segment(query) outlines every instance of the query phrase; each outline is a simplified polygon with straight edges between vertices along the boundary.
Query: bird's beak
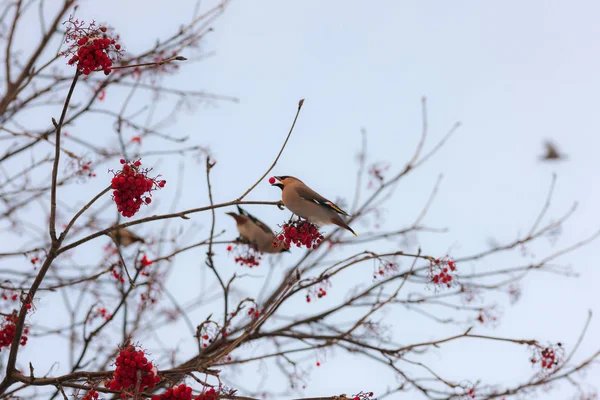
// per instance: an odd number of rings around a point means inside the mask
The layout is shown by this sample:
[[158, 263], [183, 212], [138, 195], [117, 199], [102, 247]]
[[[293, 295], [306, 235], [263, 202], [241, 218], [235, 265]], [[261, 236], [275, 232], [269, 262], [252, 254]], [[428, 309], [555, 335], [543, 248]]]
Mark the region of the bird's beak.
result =
[[281, 177], [275, 176], [274, 177], [277, 181], [272, 184], [272, 186], [274, 186], [279, 187], [282, 191], [284, 186], [280, 181], [281, 181]]

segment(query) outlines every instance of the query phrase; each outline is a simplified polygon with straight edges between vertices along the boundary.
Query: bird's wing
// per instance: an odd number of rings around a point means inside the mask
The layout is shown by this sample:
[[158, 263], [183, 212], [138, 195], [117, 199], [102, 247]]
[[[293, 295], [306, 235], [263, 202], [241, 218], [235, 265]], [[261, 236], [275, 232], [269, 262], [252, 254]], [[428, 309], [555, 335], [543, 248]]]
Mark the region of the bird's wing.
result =
[[558, 151], [553, 143], [547, 141], [545, 144], [546, 150], [547, 152], [545, 156], [546, 159], [556, 159], [560, 158], [560, 153], [559, 155]]
[[273, 235], [273, 231], [265, 223], [258, 219], [254, 216], [243, 209], [241, 207], [237, 206], [239, 213], [247, 217], [253, 222], [262, 230], [266, 233]]
[[349, 216], [349, 214], [344, 211], [336, 205], [336, 204], [320, 195], [311, 189], [305, 186], [299, 186], [296, 188], [299, 196], [305, 200], [313, 202], [322, 206], [330, 209], [342, 215]]

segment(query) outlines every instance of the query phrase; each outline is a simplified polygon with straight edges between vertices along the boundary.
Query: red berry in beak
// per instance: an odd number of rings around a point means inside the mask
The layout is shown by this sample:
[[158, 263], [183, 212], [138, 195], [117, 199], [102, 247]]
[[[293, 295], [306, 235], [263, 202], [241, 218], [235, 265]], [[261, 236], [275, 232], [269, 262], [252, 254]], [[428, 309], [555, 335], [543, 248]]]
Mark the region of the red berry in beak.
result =
[[270, 177], [269, 180], [268, 180], [271, 185], [273, 185], [276, 181], [277, 180], [273, 177]]

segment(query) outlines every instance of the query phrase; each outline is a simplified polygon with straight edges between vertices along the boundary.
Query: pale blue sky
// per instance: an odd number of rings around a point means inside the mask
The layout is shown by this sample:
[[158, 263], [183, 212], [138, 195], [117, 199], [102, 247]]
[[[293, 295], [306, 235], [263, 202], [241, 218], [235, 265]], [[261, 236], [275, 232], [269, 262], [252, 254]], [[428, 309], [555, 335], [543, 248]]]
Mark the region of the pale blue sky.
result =
[[[233, 199], [263, 173], [282, 143], [300, 98], [307, 99], [292, 138], [274, 173], [298, 176], [328, 197], [350, 197], [354, 192], [355, 156], [360, 144], [360, 128], [367, 129], [371, 161], [387, 161], [399, 170], [410, 156], [420, 136], [420, 96], [429, 97], [430, 147], [458, 120], [464, 125], [435, 158], [401, 184], [388, 210], [386, 227], [392, 228], [414, 220], [440, 173], [444, 176], [437, 199], [425, 221], [430, 226], [450, 228], [445, 235], [421, 235], [424, 254], [444, 254], [451, 246], [456, 257], [486, 248], [489, 237], [508, 242], [529, 229], [544, 202], [553, 171], [559, 175], [549, 219], [559, 217], [577, 200], [580, 206], [555, 247], [546, 242], [536, 250], [548, 253], [588, 236], [600, 227], [598, 178], [600, 63], [598, 48], [600, 5], [591, 1], [433, 1], [369, 2], [347, 1], [236, 1], [232, 2], [202, 46], [204, 51], [216, 53], [202, 63], [183, 63], [179, 74], [164, 80], [168, 86], [214, 92], [239, 97], [240, 104], [224, 102], [182, 113], [170, 132], [193, 135], [195, 142], [209, 146], [218, 162], [213, 175], [216, 201]], [[559, 260], [582, 275], [578, 280], [549, 274], [533, 274], [525, 281], [523, 297], [513, 308], [503, 298], [504, 315], [497, 329], [478, 328], [478, 332], [522, 338], [538, 338], [573, 345], [590, 309], [596, 314], [579, 355], [585, 356], [600, 346], [600, 304], [597, 287], [600, 277], [596, 260], [598, 244], [593, 244]], [[188, 20], [194, 1], [107, 1], [82, 3], [80, 17], [110, 22], [121, 35], [124, 47], [136, 52]], [[437, 369], [455, 378], [507, 382], [530, 375], [527, 351], [508, 346], [459, 342], [446, 346], [430, 360]], [[351, 393], [366, 389], [381, 393], [394, 380], [389, 374], [363, 367], [340, 352], [312, 374], [305, 396]], [[456, 333], [461, 327], [441, 328], [411, 314], [390, 314], [386, 317], [395, 327], [399, 340], [426, 340]], [[186, 186], [180, 209], [207, 203], [203, 169], [192, 164], [185, 174]], [[544, 138], [554, 139], [570, 159], [553, 165], [538, 162]], [[518, 252], [483, 263], [460, 266], [465, 270], [483, 270], [524, 263]], [[256, 207], [251, 210], [273, 226], [289, 214], [274, 209]], [[184, 296], [198, 290], [198, 281], [182, 277], [170, 283]], [[266, 184], [261, 184], [249, 198], [274, 201], [280, 193]], [[163, 160], [160, 172], [174, 184], [178, 162]], [[195, 272], [203, 252], [177, 260]], [[569, 390], [542, 394], [545, 399], [564, 399]], [[250, 388], [258, 382], [254, 376], [243, 375], [242, 386]], [[221, 215], [217, 227], [232, 230], [232, 221]], [[600, 381], [598, 367], [588, 374], [589, 381]], [[196, 222], [207, 225], [209, 214], [194, 216]], [[218, 261], [231, 270], [235, 268], [225, 256]], [[167, 211], [167, 200], [151, 212]], [[334, 289], [343, 290], [344, 282], [334, 282]]]

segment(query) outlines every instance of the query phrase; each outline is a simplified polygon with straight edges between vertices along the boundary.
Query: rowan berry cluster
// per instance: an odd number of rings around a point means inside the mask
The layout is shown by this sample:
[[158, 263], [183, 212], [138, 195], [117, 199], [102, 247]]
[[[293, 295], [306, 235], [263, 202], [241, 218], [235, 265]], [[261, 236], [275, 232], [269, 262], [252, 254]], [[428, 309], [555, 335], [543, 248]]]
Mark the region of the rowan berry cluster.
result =
[[107, 310], [105, 307], [98, 308], [97, 315], [101, 316], [103, 319], [109, 321], [112, 316]]
[[[168, 389], [168, 390], [161, 394], [152, 396], [150, 400], [192, 400], [192, 388], [184, 384], [182, 384]], [[193, 397], [193, 400], [218, 400], [219, 396], [217, 392], [214, 388], [209, 388], [209, 389], [195, 397]]]
[[479, 312], [476, 319], [480, 324], [484, 325], [493, 326], [497, 325], [500, 316], [498, 310], [495, 309], [495, 305], [490, 307], [482, 307]]
[[441, 287], [445, 286], [450, 288], [454, 278], [453, 274], [456, 270], [456, 266], [454, 261], [447, 256], [442, 259], [436, 259], [432, 262], [431, 262], [429, 271], [430, 275], [431, 282], [437, 287]]
[[81, 399], [84, 400], [91, 400], [98, 399], [99, 395], [99, 393], [93, 389], [92, 389]]
[[379, 262], [375, 265], [373, 275], [373, 279], [377, 279], [378, 277], [382, 277], [394, 275], [398, 270], [398, 264], [390, 261], [378, 259]]
[[247, 314], [253, 318], [258, 318], [261, 314], [259, 310], [254, 308], [255, 307], [250, 307], [247, 313]]
[[475, 389], [473, 388], [469, 388], [467, 391], [465, 388], [465, 393], [463, 397], [467, 399], [474, 399], [476, 396]]
[[[13, 313], [5, 317], [5, 321], [0, 332], [0, 352], [3, 347], [10, 347], [14, 339], [16, 331], [16, 323], [18, 318], [16, 310]], [[20, 345], [25, 346], [28, 339], [26, 335], [28, 332], [28, 328], [24, 328], [20, 340]]]
[[140, 296], [140, 304], [139, 306], [141, 310], [145, 310], [150, 305], [152, 305], [156, 303], [157, 299], [156, 295], [157, 295], [156, 291], [154, 291], [150, 284], [146, 293], [141, 293]]
[[520, 298], [522, 296], [522, 292], [521, 287], [517, 284], [512, 283], [514, 284], [510, 284], [508, 288], [507, 293], [509, 296], [511, 305], [515, 304]]
[[124, 277], [122, 273], [117, 272], [117, 270], [113, 268], [111, 272], [113, 277], [119, 282], [122, 283], [126, 282], [125, 281]]
[[75, 65], [84, 75], [88, 75], [92, 72], [102, 70], [105, 75], [109, 75], [112, 71], [113, 62], [120, 57], [122, 53], [121, 46], [118, 42], [118, 36], [113, 36], [107, 33], [108, 28], [104, 26], [98, 26], [94, 22], [87, 24], [82, 20], [74, 19], [71, 17], [63, 24], [67, 24], [66, 37], [65, 42], [69, 43], [69, 47], [63, 54], [69, 58], [68, 65]]
[[205, 334], [201, 336], [201, 339], [202, 345], [204, 348], [208, 347], [211, 342], [212, 344], [212, 338], [207, 334]]
[[91, 178], [96, 177], [96, 173], [93, 170], [93, 166], [92, 161], [87, 161], [83, 159], [78, 158], [76, 159], [72, 159], [69, 164], [69, 168], [72, 169], [77, 176], [82, 178], [82, 179], [86, 177]]
[[112, 380], [106, 383], [106, 388], [117, 391], [134, 389], [138, 383], [137, 374], [139, 370], [141, 374], [141, 380], [139, 384], [139, 390], [144, 391], [148, 389], [153, 389], [160, 380], [160, 378], [157, 374], [157, 369], [152, 363], [148, 361], [143, 350], [138, 350], [132, 345], [128, 345], [121, 349], [115, 361], [116, 368]]
[[192, 400], [192, 388], [184, 384], [180, 384], [182, 385], [175, 386], [169, 389], [163, 393], [159, 395], [155, 395], [150, 398], [153, 400]]
[[382, 162], [378, 162], [370, 165], [368, 172], [369, 180], [368, 187], [369, 189], [373, 187], [375, 183], [379, 184], [379, 185], [383, 184], [385, 178], [384, 176], [385, 172], [389, 170], [390, 166], [389, 163]]
[[374, 394], [373, 392], [363, 392], [361, 391], [353, 396], [352, 399], [353, 400], [368, 400], [372, 398]]
[[117, 171], [112, 179], [113, 198], [117, 206], [119, 212], [125, 217], [131, 217], [136, 214], [139, 210], [142, 204], [150, 204], [152, 200], [150, 193], [165, 186], [166, 181], [148, 177], [148, 172], [151, 170], [141, 168], [141, 160], [131, 161], [127, 161], [121, 158], [120, 162], [123, 166], [122, 170]]
[[304, 246], [309, 249], [316, 249], [323, 240], [324, 239], [317, 226], [305, 220], [298, 220], [284, 224], [282, 232], [277, 235], [277, 239], [280, 241], [284, 241], [288, 249], [293, 243], [298, 247]]
[[[234, 259], [235, 263], [237, 263], [243, 266], [247, 266], [250, 268], [259, 266], [262, 259], [263, 253], [258, 251], [251, 246], [244, 245], [243, 250], [239, 250], [240, 246], [236, 246], [237, 254]], [[234, 246], [230, 245], [227, 247], [227, 251], [230, 252], [234, 250]]]
[[213, 388], [209, 388], [209, 389], [202, 393], [193, 400], [217, 400], [219, 399], [219, 395], [217, 391]]
[[140, 264], [139, 269], [144, 269], [144, 268], [153, 264], [153, 261], [150, 260], [146, 257], [148, 256], [144, 254], [141, 260], [140, 259]]
[[562, 359], [564, 355], [564, 349], [561, 343], [557, 343], [557, 346], [548, 346], [544, 348], [536, 348], [534, 355], [531, 359], [532, 364], [537, 364], [541, 367], [541, 372], [548, 372], [557, 366]]
[[5, 300], [9, 300], [9, 299], [14, 302], [15, 300], [16, 302], [18, 298], [18, 294], [17, 293], [13, 293], [13, 294], [9, 296], [8, 294], [4, 293], [2, 295], [2, 299]]
[[316, 298], [319, 299], [327, 295], [327, 290], [325, 289], [329, 289], [331, 286], [330, 280], [325, 279], [320, 282], [318, 286], [311, 286], [307, 295], [306, 296], [306, 302], [309, 303], [312, 301], [312, 298]]

